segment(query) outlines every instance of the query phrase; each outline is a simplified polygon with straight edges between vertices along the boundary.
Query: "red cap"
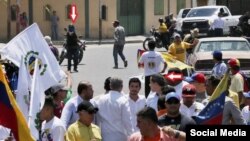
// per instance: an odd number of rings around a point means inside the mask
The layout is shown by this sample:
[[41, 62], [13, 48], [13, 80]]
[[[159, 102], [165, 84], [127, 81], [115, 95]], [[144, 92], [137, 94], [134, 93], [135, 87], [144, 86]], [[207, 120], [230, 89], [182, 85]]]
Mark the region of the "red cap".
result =
[[196, 90], [195, 86], [191, 84], [188, 84], [184, 86], [182, 90], [182, 97], [195, 97], [196, 95]]
[[205, 80], [205, 75], [202, 73], [196, 73], [194, 74], [190, 77], [186, 77], [185, 81], [186, 80], [188, 82], [195, 82], [195, 81], [199, 83], [205, 83], [206, 79]]
[[240, 67], [240, 63], [238, 59], [234, 58], [231, 58], [228, 62], [229, 66], [231, 67], [235, 67], [236, 66]]

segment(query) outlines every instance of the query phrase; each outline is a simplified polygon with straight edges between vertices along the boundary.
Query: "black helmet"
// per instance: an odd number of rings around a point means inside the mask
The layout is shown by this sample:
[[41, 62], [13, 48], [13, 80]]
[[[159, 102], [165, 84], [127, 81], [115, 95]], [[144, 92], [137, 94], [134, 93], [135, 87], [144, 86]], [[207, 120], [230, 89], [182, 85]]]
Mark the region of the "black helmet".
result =
[[159, 18], [159, 22], [162, 23], [163, 23], [164, 19], [163, 21], [163, 18]]
[[74, 25], [69, 25], [68, 27], [68, 31], [71, 32], [75, 32], [75, 28]]

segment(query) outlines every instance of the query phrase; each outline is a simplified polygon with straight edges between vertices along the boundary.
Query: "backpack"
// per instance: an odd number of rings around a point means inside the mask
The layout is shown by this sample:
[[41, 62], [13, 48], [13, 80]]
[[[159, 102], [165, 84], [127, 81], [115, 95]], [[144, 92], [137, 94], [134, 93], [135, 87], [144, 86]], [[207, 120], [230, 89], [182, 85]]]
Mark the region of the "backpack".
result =
[[250, 78], [247, 77], [243, 72], [239, 72], [243, 78], [244, 83], [244, 87], [243, 91], [246, 92], [250, 91], [250, 84], [248, 80], [249, 78], [250, 80]]

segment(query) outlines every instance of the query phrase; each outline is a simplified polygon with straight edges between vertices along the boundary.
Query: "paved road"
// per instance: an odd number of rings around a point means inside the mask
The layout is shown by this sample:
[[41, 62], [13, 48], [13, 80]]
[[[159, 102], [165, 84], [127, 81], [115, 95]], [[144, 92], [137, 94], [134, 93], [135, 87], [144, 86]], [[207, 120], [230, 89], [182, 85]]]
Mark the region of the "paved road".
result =
[[[95, 44], [91, 45], [88, 45], [82, 61], [79, 66], [78, 73], [72, 73], [73, 81], [73, 89], [74, 95], [75, 95], [77, 91], [77, 86], [80, 80], [86, 80], [90, 82], [93, 86], [94, 92], [94, 96], [102, 94], [104, 91], [103, 87], [104, 81], [107, 77], [112, 76], [117, 76], [123, 79], [124, 81], [124, 92], [128, 94], [128, 81], [130, 77], [139, 75], [143, 73], [143, 69], [138, 69], [137, 66], [137, 51], [139, 48], [142, 49], [142, 43], [133, 43], [129, 44], [125, 45], [124, 53], [127, 58], [128, 62], [128, 67], [124, 69], [123, 63], [119, 57], [119, 69], [113, 69], [114, 64], [113, 60], [112, 51], [112, 44], [99, 45]], [[64, 60], [64, 61], [61, 66], [65, 71], [67, 68], [67, 60]], [[142, 86], [141, 93], [144, 94], [144, 83]]]

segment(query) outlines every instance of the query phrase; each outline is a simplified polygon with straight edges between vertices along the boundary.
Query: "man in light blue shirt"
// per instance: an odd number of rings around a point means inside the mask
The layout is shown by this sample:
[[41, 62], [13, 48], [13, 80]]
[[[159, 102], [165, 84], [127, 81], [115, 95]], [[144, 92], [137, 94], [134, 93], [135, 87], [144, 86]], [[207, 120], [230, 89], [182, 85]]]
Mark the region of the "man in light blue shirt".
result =
[[217, 50], [213, 52], [213, 60], [215, 64], [212, 70], [212, 75], [217, 78], [221, 79], [226, 72], [227, 70], [227, 66], [224, 62], [223, 60], [222, 62], [222, 53], [221, 51], [217, 51]]

